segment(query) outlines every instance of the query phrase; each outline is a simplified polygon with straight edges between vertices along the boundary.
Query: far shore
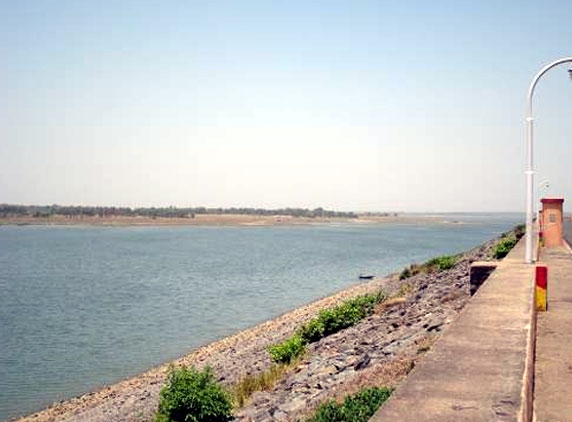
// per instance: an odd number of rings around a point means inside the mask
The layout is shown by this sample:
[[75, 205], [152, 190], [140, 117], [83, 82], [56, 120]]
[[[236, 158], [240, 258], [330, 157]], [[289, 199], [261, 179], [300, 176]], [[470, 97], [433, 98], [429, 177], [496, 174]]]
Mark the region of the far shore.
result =
[[191, 218], [140, 217], [110, 216], [77, 216], [71, 217], [60, 215], [44, 217], [21, 216], [0, 218], [0, 225], [14, 225], [23, 226], [27, 225], [98, 226], [225, 226], [279, 226], [325, 224], [373, 224], [402, 222], [407, 223], [425, 222], [450, 223], [459, 223], [455, 221], [448, 221], [445, 215], [426, 215], [404, 214], [381, 216], [360, 215], [356, 218], [328, 218], [293, 217], [286, 215], [263, 216], [259, 215], [225, 214], [201, 214]]

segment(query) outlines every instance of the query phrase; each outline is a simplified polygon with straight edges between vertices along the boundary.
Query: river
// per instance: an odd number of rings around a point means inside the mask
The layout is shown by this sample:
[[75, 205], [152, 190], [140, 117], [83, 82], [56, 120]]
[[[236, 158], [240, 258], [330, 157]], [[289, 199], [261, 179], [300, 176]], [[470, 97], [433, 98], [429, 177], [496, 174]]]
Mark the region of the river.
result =
[[365, 273], [381, 276], [437, 255], [461, 252], [492, 238], [523, 220], [521, 214], [453, 214], [431, 220], [377, 224], [322, 224], [298, 226], [238, 227], [132, 227], [44, 226], [0, 226], [0, 420], [38, 410], [47, 405], [118, 381], [180, 356], [199, 346], [276, 316], [289, 310], [359, 282], [358, 274]]

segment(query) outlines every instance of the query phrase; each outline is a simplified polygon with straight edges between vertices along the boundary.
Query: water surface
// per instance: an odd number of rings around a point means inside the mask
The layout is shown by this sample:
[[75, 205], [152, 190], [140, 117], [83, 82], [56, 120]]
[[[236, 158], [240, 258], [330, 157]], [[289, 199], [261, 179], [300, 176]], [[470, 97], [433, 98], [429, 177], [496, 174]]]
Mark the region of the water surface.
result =
[[359, 273], [384, 275], [397, 270], [412, 262], [420, 262], [434, 256], [467, 250], [507, 230], [522, 219], [520, 215], [457, 214], [447, 216], [448, 221], [464, 224], [414, 223], [323, 225], [272, 227], [127, 227], [1, 226], [0, 232], [0, 420], [35, 411], [55, 401], [65, 399], [139, 373], [184, 354], [194, 348], [258, 323], [358, 282]]

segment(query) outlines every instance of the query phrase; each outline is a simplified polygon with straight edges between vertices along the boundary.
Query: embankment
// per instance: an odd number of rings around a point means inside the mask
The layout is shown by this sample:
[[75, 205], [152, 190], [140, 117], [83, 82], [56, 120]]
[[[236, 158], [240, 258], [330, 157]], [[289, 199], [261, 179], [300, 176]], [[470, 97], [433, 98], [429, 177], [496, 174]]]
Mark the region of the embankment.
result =
[[[351, 288], [315, 302], [262, 324], [201, 348], [178, 360], [178, 364], [212, 366], [222, 383], [231, 386], [247, 375], [254, 375], [268, 369], [272, 363], [266, 350], [269, 345], [286, 339], [303, 323], [315, 316], [320, 309], [330, 307], [347, 298], [383, 288], [392, 298], [379, 306], [375, 313], [357, 325], [327, 337], [310, 345], [305, 358], [269, 391], [255, 393], [243, 408], [236, 412], [236, 420], [245, 421], [295, 420], [302, 417], [322, 402], [332, 397], [340, 397], [369, 385], [395, 385], [400, 382], [446, 326], [454, 320], [469, 298], [469, 268], [471, 262], [488, 259], [495, 240], [462, 255], [453, 269], [427, 274], [421, 274], [402, 280], [396, 275]], [[157, 407], [159, 391], [164, 381], [168, 365], [164, 365], [121, 383], [54, 405], [44, 411], [25, 417], [22, 421], [151, 421]]]
[[[416, 422], [421, 420], [429, 422], [458, 421], [492, 421], [517, 422], [532, 421], [532, 411], [536, 321], [534, 278], [535, 266], [524, 262], [525, 242], [522, 238], [497, 267], [440, 340], [370, 421], [373, 422], [389, 421]], [[550, 419], [555, 421], [568, 419]]]

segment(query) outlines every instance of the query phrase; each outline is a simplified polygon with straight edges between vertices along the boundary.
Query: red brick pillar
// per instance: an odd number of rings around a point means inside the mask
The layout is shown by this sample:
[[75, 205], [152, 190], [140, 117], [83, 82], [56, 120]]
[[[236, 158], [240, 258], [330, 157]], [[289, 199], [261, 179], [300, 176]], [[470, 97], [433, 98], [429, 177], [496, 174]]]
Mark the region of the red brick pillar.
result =
[[543, 234], [544, 244], [545, 247], [550, 247], [563, 245], [563, 206], [564, 198], [542, 198], [541, 201], [543, 207], [542, 212], [542, 220], [541, 225]]

